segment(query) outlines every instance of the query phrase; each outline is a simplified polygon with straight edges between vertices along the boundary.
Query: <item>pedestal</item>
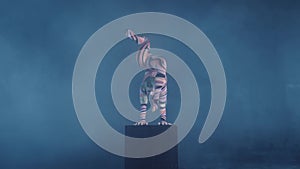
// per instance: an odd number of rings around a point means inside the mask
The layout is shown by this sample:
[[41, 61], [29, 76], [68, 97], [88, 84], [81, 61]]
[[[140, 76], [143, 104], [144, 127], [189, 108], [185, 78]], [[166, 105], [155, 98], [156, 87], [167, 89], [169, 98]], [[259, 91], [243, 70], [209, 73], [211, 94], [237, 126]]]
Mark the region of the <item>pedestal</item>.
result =
[[[175, 146], [169, 150], [161, 154], [155, 156], [144, 158], [125, 158], [125, 169], [178, 169], [178, 149], [177, 145]], [[143, 126], [127, 125], [129, 126], [125, 126], [125, 133], [126, 135], [131, 137], [142, 138], [151, 137], [159, 134], [163, 132], [169, 128], [170, 126], [151, 125]], [[177, 144], [177, 126], [172, 126], [174, 127], [170, 128], [171, 132], [167, 132], [169, 133], [167, 137], [170, 142], [176, 142]], [[134, 148], [138, 148], [135, 145], [125, 140], [125, 152], [128, 151], [134, 150]], [[144, 151], [152, 150], [156, 148], [159, 148], [161, 143], [157, 142], [150, 147], [146, 147]]]

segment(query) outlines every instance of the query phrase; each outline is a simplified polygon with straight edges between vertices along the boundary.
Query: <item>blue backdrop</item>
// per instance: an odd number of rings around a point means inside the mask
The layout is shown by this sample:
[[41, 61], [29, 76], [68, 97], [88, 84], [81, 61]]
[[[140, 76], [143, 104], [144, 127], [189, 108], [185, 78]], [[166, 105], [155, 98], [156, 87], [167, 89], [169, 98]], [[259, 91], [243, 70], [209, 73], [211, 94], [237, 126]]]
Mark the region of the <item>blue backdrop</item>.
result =
[[[210, 86], [207, 74], [202, 64], [187, 47], [179, 42], [166, 37], [150, 35], [153, 46], [169, 50], [179, 55], [191, 66], [199, 84], [201, 95], [200, 115], [196, 124], [186, 138], [180, 143], [179, 151], [180, 167], [187, 169], [214, 168], [252, 168], [257, 167], [284, 168], [300, 166], [300, 103], [300, 68], [299, 46], [300, 42], [300, 1], [218, 0], [208, 1], [156, 1], [152, 0], [118, 1], [77, 1], [54, 1], [46, 0], [12, 1], [0, 0], [0, 7], [0, 168], [7, 169], [29, 168], [36, 169], [70, 168], [75, 169], [121, 169], [123, 165], [123, 158], [108, 153], [91, 141], [82, 129], [76, 117], [72, 100], [72, 75], [75, 62], [79, 52], [86, 40], [97, 30], [108, 22], [131, 13], [151, 11], [174, 14], [191, 22], [201, 29], [213, 43], [221, 58], [226, 74], [228, 86], [228, 94], [226, 106], [222, 120], [214, 135], [205, 144], [199, 144], [197, 140], [208, 110], [210, 101]], [[112, 103], [109, 91], [109, 84], [113, 68], [128, 54], [135, 49], [135, 45], [125, 40], [112, 49], [106, 56], [98, 73], [96, 81], [97, 86], [96, 90], [99, 105], [107, 105], [102, 111], [111, 113], [104, 115], [114, 128], [122, 132], [124, 125], [131, 123], [119, 115]], [[175, 81], [171, 78], [168, 109], [171, 121], [175, 119], [178, 112], [180, 98]], [[137, 89], [140, 73], [131, 84], [130, 93], [132, 103], [138, 107]], [[192, 59], [185, 59], [187, 54]]]

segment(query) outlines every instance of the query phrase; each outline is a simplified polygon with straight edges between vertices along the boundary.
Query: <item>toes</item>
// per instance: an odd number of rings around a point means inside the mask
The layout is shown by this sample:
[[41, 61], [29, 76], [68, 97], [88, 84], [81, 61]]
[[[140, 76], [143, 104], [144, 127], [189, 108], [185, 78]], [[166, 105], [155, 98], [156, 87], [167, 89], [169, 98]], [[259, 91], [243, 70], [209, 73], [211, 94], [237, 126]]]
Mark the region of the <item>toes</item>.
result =
[[172, 124], [165, 121], [160, 121], [162, 122], [158, 122], [158, 125], [172, 125]]
[[135, 125], [148, 125], [148, 123], [144, 121], [141, 121], [134, 124]]

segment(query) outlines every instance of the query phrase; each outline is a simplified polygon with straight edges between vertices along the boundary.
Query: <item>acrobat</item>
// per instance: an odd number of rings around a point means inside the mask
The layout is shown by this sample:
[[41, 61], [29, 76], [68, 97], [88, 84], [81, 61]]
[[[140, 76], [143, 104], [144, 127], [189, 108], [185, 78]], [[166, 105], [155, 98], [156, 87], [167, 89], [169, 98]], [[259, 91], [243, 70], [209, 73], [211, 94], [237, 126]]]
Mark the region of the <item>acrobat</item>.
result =
[[152, 113], [158, 109], [159, 109], [160, 113], [160, 117], [161, 121], [157, 124], [162, 125], [172, 125], [167, 122], [166, 110], [167, 98], [167, 64], [165, 59], [159, 56], [156, 56], [150, 53], [150, 41], [145, 37], [140, 36], [136, 35], [133, 31], [129, 30], [126, 33], [127, 37], [134, 41], [139, 45], [139, 49], [136, 55], [136, 58], [139, 66], [146, 69], [140, 88], [140, 93], [139, 91], [140, 99], [140, 121], [135, 124], [138, 125], [148, 125], [146, 118], [148, 101], [150, 102]]

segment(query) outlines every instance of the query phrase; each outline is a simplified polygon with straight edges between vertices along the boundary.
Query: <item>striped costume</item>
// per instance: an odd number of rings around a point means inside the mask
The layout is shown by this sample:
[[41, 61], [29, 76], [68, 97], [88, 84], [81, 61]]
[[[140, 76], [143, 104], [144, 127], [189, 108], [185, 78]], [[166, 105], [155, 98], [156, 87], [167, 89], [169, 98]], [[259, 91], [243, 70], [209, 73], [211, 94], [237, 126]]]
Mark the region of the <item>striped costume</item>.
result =
[[165, 125], [170, 124], [166, 122], [166, 115], [167, 93], [167, 78], [166, 74], [167, 68], [166, 60], [161, 57], [153, 55], [149, 52], [150, 48], [150, 42], [147, 38], [135, 35], [132, 31], [128, 30], [126, 35], [133, 40], [139, 45], [139, 49], [136, 56], [137, 61], [140, 67], [147, 68], [140, 88], [140, 105], [141, 103], [140, 112], [140, 122], [136, 123], [138, 125], [147, 125], [146, 119], [147, 107], [149, 101], [150, 103], [152, 112], [159, 108], [161, 117], [161, 121], [159, 124]]

